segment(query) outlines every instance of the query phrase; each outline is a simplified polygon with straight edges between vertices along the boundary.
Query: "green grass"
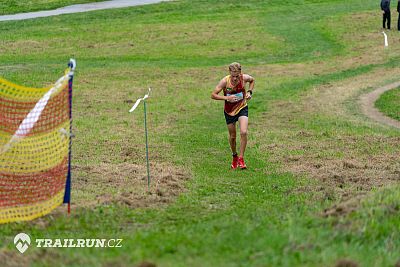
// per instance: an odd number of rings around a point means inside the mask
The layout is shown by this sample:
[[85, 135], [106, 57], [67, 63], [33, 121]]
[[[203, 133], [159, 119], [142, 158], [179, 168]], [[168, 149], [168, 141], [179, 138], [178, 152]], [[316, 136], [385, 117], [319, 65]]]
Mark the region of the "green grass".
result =
[[[375, 1], [342, 0], [330, 1], [180, 1], [147, 6], [59, 16], [26, 21], [0, 23], [3, 41], [0, 45], [0, 74], [7, 79], [32, 86], [44, 86], [57, 79], [70, 57], [77, 58], [74, 99], [74, 129], [76, 136], [73, 148], [73, 202], [78, 204], [95, 199], [103, 192], [118, 194], [125, 189], [103, 180], [121, 178], [109, 173], [84, 172], [84, 167], [107, 166], [111, 171], [122, 163], [144, 164], [143, 114], [127, 114], [130, 106], [126, 101], [142, 96], [150, 85], [154, 90], [149, 101], [150, 155], [152, 162], [168, 163], [190, 174], [190, 180], [184, 184], [187, 189], [172, 203], [155, 208], [134, 209], [114, 203], [74, 209], [71, 216], [51, 215], [44, 217], [45, 224], [25, 222], [2, 225], [0, 246], [18, 260], [23, 260], [13, 246], [13, 239], [16, 233], [23, 231], [34, 237], [83, 238], [124, 238], [123, 247], [119, 249], [58, 249], [48, 250], [31, 248], [22, 256], [34, 266], [131, 266], [145, 260], [161, 266], [333, 266], [339, 259], [348, 258], [364, 266], [392, 266], [399, 258], [400, 241], [399, 220], [396, 211], [399, 205], [399, 186], [372, 189], [354, 212], [342, 217], [324, 218], [320, 213], [343, 200], [339, 188], [329, 188], [319, 192], [316, 188], [329, 186], [318, 179], [292, 172], [285, 164], [286, 155], [295, 155], [303, 159], [315, 157], [323, 163], [351, 158], [366, 162], [372, 153], [394, 164], [386, 172], [398, 171], [398, 131], [381, 127], [372, 127], [362, 119], [356, 120], [352, 113], [361, 116], [356, 109], [349, 109], [343, 104], [344, 117], [333, 113], [312, 113], [306, 108], [315, 104], [304, 97], [316, 94], [326, 86], [335, 87], [361, 77], [374, 78], [374, 84], [386, 83], [388, 76], [375, 77], [374, 72], [388, 72], [399, 68], [398, 48], [376, 53], [380, 40], [378, 19], [368, 15], [377, 9]], [[247, 171], [229, 171], [230, 154], [222, 111], [222, 103], [210, 100], [210, 92], [226, 73], [226, 66], [233, 61], [241, 61], [245, 72], [256, 77], [256, 89], [250, 105], [249, 145], [246, 154], [249, 167]], [[361, 14], [360, 25], [353, 27], [354, 14]], [[349, 40], [350, 35], [358, 39], [357, 44]], [[350, 188], [348, 192], [354, 195], [358, 190]], [[378, 171], [383, 163], [375, 162]], [[357, 45], [368, 41], [368, 46]], [[305, 130], [308, 135], [298, 135]]]
[[2, 0], [0, 3], [0, 15], [4, 15], [29, 12], [45, 10], [50, 10], [70, 5], [87, 3], [94, 2], [99, 2], [103, 0], [28, 0], [24, 1], [12, 0]]
[[400, 100], [400, 90], [399, 88], [384, 93], [380, 98], [376, 101], [375, 106], [382, 112], [393, 119], [400, 120], [400, 104], [399, 106]]

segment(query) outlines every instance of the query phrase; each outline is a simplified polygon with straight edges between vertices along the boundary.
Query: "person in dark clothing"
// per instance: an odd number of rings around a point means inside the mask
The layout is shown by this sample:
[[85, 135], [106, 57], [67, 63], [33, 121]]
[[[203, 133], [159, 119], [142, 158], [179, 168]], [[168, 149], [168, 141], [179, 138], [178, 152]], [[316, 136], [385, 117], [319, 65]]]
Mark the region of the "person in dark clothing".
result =
[[398, 23], [398, 31], [400, 31], [400, 0], [398, 2], [397, 9], [398, 14], [399, 12]]
[[381, 0], [381, 9], [383, 12], [383, 28], [386, 28], [386, 21], [387, 23], [387, 29], [391, 30], [390, 29], [391, 20], [390, 5], [390, 0]]

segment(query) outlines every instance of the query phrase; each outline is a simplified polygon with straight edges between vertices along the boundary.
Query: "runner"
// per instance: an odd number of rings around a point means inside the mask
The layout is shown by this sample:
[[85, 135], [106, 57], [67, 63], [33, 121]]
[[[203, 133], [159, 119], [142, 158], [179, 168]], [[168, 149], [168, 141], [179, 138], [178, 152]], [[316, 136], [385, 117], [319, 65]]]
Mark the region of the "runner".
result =
[[[242, 169], [246, 169], [246, 165], [244, 161], [244, 155], [247, 143], [248, 113], [247, 101], [251, 99], [253, 92], [255, 81], [253, 77], [247, 74], [242, 74], [240, 64], [236, 62], [229, 65], [229, 75], [223, 78], [218, 84], [212, 93], [211, 98], [215, 100], [225, 100], [224, 113], [229, 134], [229, 142], [233, 157], [231, 166], [232, 170], [238, 167]], [[236, 145], [236, 122], [239, 121], [240, 135], [240, 146], [239, 155], [237, 154]], [[248, 91], [245, 88], [247, 83], [249, 83]], [[218, 94], [223, 91], [223, 96]]]

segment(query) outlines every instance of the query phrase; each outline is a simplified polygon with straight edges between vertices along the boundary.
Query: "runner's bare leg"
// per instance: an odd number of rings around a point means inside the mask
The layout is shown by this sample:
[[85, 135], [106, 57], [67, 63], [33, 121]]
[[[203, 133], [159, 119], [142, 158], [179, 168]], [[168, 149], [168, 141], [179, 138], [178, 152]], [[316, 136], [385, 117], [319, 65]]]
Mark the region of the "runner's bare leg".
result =
[[236, 153], [236, 124], [234, 123], [232, 123], [227, 125], [229, 134], [229, 142], [232, 152], [232, 154]]
[[244, 116], [240, 116], [238, 120], [239, 121], [240, 133], [240, 150], [239, 157], [244, 157], [245, 150], [247, 145], [247, 137], [248, 121], [248, 117]]

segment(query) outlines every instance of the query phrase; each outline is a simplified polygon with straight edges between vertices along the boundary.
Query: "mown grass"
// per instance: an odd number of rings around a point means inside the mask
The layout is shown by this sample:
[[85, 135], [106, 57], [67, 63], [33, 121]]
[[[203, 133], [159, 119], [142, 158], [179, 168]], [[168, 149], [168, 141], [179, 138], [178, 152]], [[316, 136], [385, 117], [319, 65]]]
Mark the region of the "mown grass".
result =
[[400, 120], [400, 104], [399, 106], [400, 100], [400, 89], [396, 89], [386, 92], [376, 101], [375, 106], [382, 112], [388, 116], [397, 120]]
[[99, 2], [103, 0], [28, 0], [24, 1], [12, 0], [2, 0], [0, 3], [0, 15], [4, 15], [29, 12], [45, 10], [49, 10], [70, 5], [87, 3], [94, 2]]
[[[292, 113], [279, 103], [300, 105], [304, 95], [323, 86], [349, 80], [376, 71], [399, 67], [396, 47], [382, 56], [373, 45], [380, 43], [381, 35], [365, 34], [374, 31], [364, 25], [374, 26], [374, 17], [367, 15], [361, 21], [363, 26], [353, 28], [353, 14], [369, 14], [377, 8], [374, 1], [209, 1], [170, 2], [156, 5], [69, 15], [26, 21], [0, 23], [1, 36], [0, 74], [6, 78], [29, 85], [40, 86], [58, 78], [63, 69], [62, 63], [72, 56], [78, 60], [74, 98], [74, 126], [76, 136], [73, 149], [74, 165], [94, 167], [105, 163], [111, 169], [120, 162], [144, 163], [143, 116], [141, 112], [131, 115], [126, 112], [131, 107], [125, 100], [134, 100], [152, 86], [153, 94], [149, 100], [150, 156], [153, 161], [166, 162], [187, 170], [192, 176], [186, 184], [188, 191], [180, 195], [174, 203], [151, 209], [135, 209], [111, 203], [73, 210], [71, 216], [49, 215], [44, 218], [44, 224], [27, 222], [2, 225], [0, 246], [18, 260], [24, 260], [13, 247], [12, 240], [16, 233], [23, 231], [35, 238], [124, 238], [123, 247], [119, 249], [29, 249], [24, 255], [33, 266], [100, 266], [104, 265], [127, 266], [146, 260], [162, 266], [333, 266], [339, 259], [348, 258], [364, 266], [391, 266], [397, 261], [400, 244], [399, 219], [397, 215], [399, 187], [373, 191], [357, 210], [344, 217], [323, 218], [321, 212], [336, 203], [341, 197], [320, 197], [318, 191], [297, 189], [325, 185], [310, 177], [290, 173], [276, 155], [306, 154], [298, 145], [308, 141], [296, 135], [302, 129], [316, 134], [315, 142], [326, 143], [337, 137], [359, 138], [364, 136], [399, 138], [398, 131], [372, 127], [361, 120], [356, 122], [329, 114]], [[250, 103], [250, 125], [249, 146], [246, 156], [250, 168], [246, 171], [229, 171], [230, 154], [222, 111], [222, 102], [211, 102], [210, 94], [218, 80], [226, 74], [226, 65], [233, 61], [241, 61], [245, 72], [255, 75], [257, 83], [254, 98]], [[73, 188], [73, 201], [78, 204], [109, 190], [117, 195], [121, 189], [110, 184], [81, 183], [94, 177], [80, 172], [74, 171], [74, 178], [82, 186]], [[373, 143], [357, 142], [352, 149], [364, 157], [369, 152], [380, 153], [377, 140]], [[342, 159], [344, 153], [339, 145], [320, 153], [322, 158]], [[354, 43], [347, 37], [352, 34], [361, 42], [367, 39], [371, 45], [354, 48]], [[285, 145], [275, 154], [265, 148], [275, 143]], [[399, 148], [389, 144], [384, 152], [398, 153]], [[126, 148], [136, 152], [137, 157], [127, 156]], [[105, 172], [104, 179], [118, 179]]]

